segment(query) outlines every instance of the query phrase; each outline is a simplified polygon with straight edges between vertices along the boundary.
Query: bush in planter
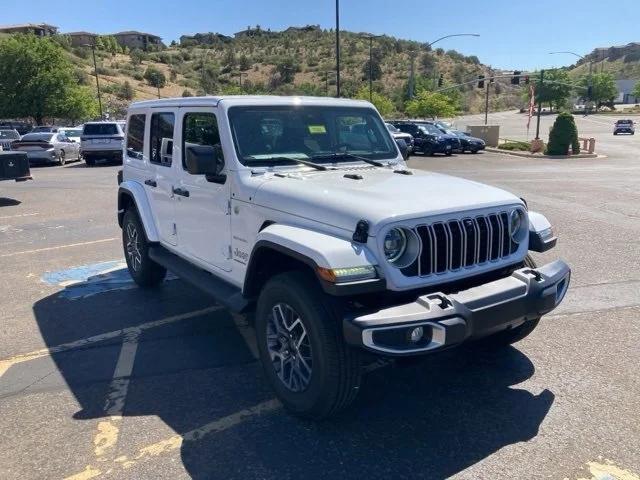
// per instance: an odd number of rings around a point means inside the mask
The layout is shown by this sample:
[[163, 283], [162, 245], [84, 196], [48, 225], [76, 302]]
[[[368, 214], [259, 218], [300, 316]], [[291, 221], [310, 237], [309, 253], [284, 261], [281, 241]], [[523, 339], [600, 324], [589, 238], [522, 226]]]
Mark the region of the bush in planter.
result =
[[502, 150], [515, 151], [529, 151], [531, 147], [531, 143], [522, 141], [506, 141], [508, 142], [498, 145], [498, 149]]
[[580, 153], [580, 148], [578, 140], [578, 134], [573, 115], [569, 113], [560, 113], [556, 119], [550, 132], [548, 145], [545, 154], [550, 155], [566, 155], [570, 147], [573, 154]]

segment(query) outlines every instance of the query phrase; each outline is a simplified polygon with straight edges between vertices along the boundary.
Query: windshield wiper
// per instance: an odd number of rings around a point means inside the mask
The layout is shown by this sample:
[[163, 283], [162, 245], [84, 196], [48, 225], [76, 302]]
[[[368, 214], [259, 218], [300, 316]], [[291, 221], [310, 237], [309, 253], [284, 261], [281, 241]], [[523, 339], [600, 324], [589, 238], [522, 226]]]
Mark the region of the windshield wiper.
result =
[[348, 158], [362, 161], [371, 165], [379, 167], [383, 167], [386, 165], [381, 162], [352, 154], [347, 152], [336, 152], [329, 154], [323, 154], [313, 155], [311, 159], [325, 159]]
[[303, 159], [281, 156], [274, 156], [276, 157], [271, 157], [264, 159], [257, 159], [254, 157], [248, 157], [258, 161], [262, 160], [281, 162], [291, 162], [296, 163], [314, 168], [320, 171], [325, 171], [330, 169], [325, 166], [314, 163]]

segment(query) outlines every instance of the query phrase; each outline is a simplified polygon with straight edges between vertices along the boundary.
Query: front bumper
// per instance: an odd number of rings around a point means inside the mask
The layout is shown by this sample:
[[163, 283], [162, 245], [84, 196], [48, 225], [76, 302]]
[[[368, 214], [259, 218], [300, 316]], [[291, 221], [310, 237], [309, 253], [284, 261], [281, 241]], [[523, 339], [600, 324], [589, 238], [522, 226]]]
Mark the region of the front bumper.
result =
[[[369, 314], [345, 317], [343, 321], [343, 332], [347, 343], [381, 354], [393, 356], [402, 356], [428, 353], [450, 347], [469, 339], [480, 338], [507, 329], [516, 327], [527, 321], [536, 319], [550, 312], [560, 304], [569, 286], [571, 270], [565, 262], [559, 260], [538, 268], [524, 268], [514, 271], [511, 276], [453, 294], [436, 293], [423, 296], [412, 303], [390, 307]], [[416, 327], [423, 327], [424, 335], [417, 343], [410, 340], [410, 334]]]

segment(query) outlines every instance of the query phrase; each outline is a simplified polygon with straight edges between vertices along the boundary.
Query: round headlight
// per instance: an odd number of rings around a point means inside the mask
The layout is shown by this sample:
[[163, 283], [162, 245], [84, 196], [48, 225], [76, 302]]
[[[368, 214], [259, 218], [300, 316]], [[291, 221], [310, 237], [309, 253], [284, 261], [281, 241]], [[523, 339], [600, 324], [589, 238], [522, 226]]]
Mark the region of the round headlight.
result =
[[528, 230], [525, 213], [521, 209], [517, 209], [510, 212], [509, 225], [509, 231], [511, 238], [514, 242], [519, 243], [524, 239], [525, 235]]
[[391, 263], [393, 263], [399, 259], [405, 252], [407, 245], [407, 239], [404, 230], [399, 228], [391, 228], [386, 235], [384, 241], [384, 253], [387, 260]]

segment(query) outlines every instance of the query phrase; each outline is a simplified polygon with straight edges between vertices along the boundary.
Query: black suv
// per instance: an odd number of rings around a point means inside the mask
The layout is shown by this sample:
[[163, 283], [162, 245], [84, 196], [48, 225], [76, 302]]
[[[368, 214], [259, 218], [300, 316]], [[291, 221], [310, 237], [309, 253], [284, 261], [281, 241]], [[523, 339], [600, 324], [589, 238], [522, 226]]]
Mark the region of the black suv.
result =
[[420, 123], [404, 121], [390, 122], [402, 132], [410, 134], [414, 139], [414, 152], [418, 152], [427, 155], [432, 155], [436, 153], [441, 153], [450, 156], [454, 149], [449, 135], [446, 135], [435, 126], [428, 123]]

